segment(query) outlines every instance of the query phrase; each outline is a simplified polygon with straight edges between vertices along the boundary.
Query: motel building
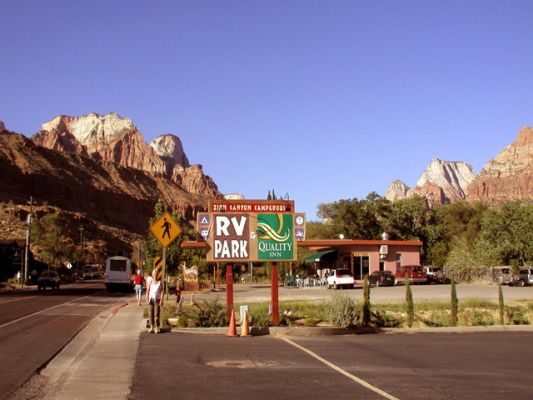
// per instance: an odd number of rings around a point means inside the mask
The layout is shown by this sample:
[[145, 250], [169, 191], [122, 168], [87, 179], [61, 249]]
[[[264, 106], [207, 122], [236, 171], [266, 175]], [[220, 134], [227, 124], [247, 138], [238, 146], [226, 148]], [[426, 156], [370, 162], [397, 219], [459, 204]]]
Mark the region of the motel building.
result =
[[396, 273], [403, 265], [420, 265], [420, 250], [423, 244], [421, 241], [366, 240], [307, 240], [297, 242], [299, 248], [304, 247], [314, 252], [304, 260], [306, 264], [313, 265], [317, 272], [317, 275], [321, 276], [321, 272], [334, 269], [345, 268], [350, 269], [355, 279], [360, 280], [375, 271], [389, 271]]

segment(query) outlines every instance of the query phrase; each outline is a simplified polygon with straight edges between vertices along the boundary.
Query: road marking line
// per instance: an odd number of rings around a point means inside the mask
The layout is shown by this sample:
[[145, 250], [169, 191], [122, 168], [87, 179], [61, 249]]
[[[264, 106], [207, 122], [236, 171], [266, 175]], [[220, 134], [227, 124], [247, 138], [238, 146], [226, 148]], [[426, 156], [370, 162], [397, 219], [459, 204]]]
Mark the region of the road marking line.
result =
[[352, 380], [366, 388], [390, 400], [399, 400], [398, 398], [393, 396], [386, 392], [374, 386], [362, 379], [356, 376], [351, 374], [323, 358], [318, 355], [310, 350], [296, 343], [285, 337], [281, 337], [281, 339], [302, 351], [336, 371]]
[[49, 311], [62, 306], [67, 305], [76, 305], [75, 301], [79, 301], [90, 297], [93, 295], [88, 295], [81, 298], [72, 300], [47, 308], [22, 317], [15, 320], [13, 320], [2, 325], [0, 325], [0, 329], [13, 324], [24, 320], [36, 315], [43, 314]]

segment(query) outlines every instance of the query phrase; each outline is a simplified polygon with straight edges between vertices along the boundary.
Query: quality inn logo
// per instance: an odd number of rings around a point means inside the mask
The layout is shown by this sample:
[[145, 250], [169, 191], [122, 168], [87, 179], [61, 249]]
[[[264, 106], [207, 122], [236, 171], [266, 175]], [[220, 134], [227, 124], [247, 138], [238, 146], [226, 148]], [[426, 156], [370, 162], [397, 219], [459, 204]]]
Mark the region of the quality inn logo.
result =
[[258, 255], [258, 260], [293, 260], [294, 256], [293, 223], [293, 214], [258, 214], [257, 219]]

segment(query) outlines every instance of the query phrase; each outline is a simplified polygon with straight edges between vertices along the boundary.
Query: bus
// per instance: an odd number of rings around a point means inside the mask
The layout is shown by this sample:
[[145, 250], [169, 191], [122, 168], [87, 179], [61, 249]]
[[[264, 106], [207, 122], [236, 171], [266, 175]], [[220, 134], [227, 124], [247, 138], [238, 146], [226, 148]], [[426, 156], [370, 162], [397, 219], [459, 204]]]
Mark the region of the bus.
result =
[[109, 292], [120, 289], [130, 291], [133, 289], [133, 281], [135, 265], [129, 258], [121, 256], [112, 256], [107, 258], [105, 276], [105, 284], [106, 288]]

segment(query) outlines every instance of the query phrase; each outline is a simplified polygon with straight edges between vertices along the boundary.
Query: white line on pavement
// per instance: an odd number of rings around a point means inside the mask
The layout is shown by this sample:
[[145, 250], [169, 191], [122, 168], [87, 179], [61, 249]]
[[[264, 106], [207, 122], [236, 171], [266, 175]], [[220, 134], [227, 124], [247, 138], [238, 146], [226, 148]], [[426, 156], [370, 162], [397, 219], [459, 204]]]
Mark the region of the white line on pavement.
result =
[[0, 328], [3, 328], [24, 320], [37, 315], [44, 314], [51, 310], [55, 309], [62, 306], [69, 305], [76, 305], [76, 302], [81, 300], [84, 299], [91, 297], [93, 295], [88, 295], [81, 298], [68, 301], [68, 302], [63, 303], [50, 307], [22, 317], [15, 320], [13, 320], [4, 324], [0, 325]]
[[302, 351], [336, 371], [352, 380], [366, 388], [378, 394], [387, 399], [392, 400], [399, 400], [398, 398], [393, 396], [386, 392], [372, 385], [364, 380], [353, 375], [330, 362], [308, 349], [296, 343], [285, 337], [282, 337], [283, 340]]

